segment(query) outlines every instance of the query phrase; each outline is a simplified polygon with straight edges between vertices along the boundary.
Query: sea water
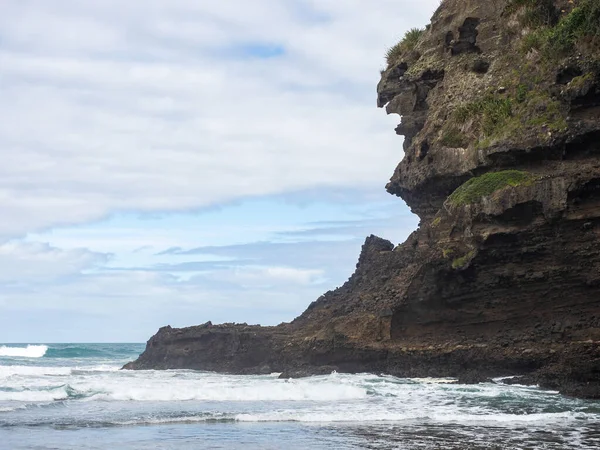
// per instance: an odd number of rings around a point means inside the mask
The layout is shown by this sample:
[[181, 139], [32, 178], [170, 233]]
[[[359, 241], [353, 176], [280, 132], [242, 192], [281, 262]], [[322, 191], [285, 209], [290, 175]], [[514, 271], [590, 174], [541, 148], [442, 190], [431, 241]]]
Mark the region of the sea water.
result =
[[143, 344], [0, 344], [0, 449], [287, 449], [600, 449], [600, 402], [568, 398], [554, 392], [533, 387], [504, 385], [501, 380], [477, 385], [460, 385], [446, 379], [403, 379], [377, 374], [336, 374], [292, 380], [279, 379], [277, 374], [262, 376], [239, 376], [184, 370], [156, 371], [122, 371], [120, 367], [143, 351]]

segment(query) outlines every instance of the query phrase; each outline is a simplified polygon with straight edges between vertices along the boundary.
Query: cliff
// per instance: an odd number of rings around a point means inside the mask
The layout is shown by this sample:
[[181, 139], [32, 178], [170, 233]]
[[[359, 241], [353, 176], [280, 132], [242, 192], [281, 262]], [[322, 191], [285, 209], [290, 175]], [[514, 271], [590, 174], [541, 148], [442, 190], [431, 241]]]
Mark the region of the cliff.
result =
[[479, 381], [491, 376], [515, 375], [571, 395], [600, 398], [600, 4], [594, 0], [444, 0], [424, 30], [413, 30], [388, 52], [388, 64], [377, 87], [378, 106], [402, 117], [396, 132], [404, 136], [404, 155], [386, 188], [392, 194], [400, 196], [421, 219], [419, 228], [399, 247], [372, 235], [365, 242], [354, 275], [341, 287], [322, 296], [293, 322], [275, 327], [207, 324], [183, 329], [163, 328], [149, 340], [144, 354], [125, 368], [186, 368], [241, 373], [283, 372], [287, 377], [332, 371], [382, 372], [400, 376], [454, 376], [466, 381]]

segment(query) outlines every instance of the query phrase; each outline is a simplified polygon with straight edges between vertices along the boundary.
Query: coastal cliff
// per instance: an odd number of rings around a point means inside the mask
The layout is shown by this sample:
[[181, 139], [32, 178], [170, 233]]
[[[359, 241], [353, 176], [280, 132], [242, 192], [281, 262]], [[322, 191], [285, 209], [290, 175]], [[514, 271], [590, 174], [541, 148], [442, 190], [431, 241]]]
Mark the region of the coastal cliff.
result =
[[145, 352], [126, 369], [159, 369], [182, 368], [237, 373], [283, 372], [283, 376], [299, 376], [337, 371], [386, 373], [399, 376], [451, 376], [470, 383], [496, 376], [521, 375], [520, 382], [538, 383], [570, 395], [600, 399], [600, 4], [593, 0], [444, 0], [424, 30], [411, 30], [403, 41], [391, 48], [377, 88], [377, 105], [402, 118], [395, 132], [404, 136], [404, 156], [386, 187], [391, 194], [400, 196], [420, 219], [420, 226], [404, 243], [397, 246], [372, 235], [365, 240], [354, 275], [342, 286], [321, 296], [296, 320], [273, 328], [241, 324], [203, 325], [181, 329], [163, 327], [148, 342]]

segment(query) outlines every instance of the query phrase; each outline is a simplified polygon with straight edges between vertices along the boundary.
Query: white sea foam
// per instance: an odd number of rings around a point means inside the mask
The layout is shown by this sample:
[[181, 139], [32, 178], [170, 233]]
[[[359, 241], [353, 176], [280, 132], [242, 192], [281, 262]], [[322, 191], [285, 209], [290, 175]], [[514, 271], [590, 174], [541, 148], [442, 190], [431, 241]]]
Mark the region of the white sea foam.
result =
[[431, 414], [432, 408], [419, 411], [413, 410], [402, 412], [363, 407], [355, 410], [316, 410], [308, 411], [288, 410], [257, 414], [239, 414], [235, 416], [235, 421], [246, 422], [291, 422], [324, 423], [382, 422], [409, 423], [425, 424], [426, 423], [493, 426], [521, 426], [525, 424], [556, 424], [589, 419], [594, 421], [595, 415], [583, 413], [566, 412], [523, 415], [515, 414], [472, 414], [456, 412], [452, 414]]
[[330, 402], [343, 400], [362, 399], [367, 397], [367, 390], [362, 387], [329, 382], [323, 383], [313, 383], [302, 380], [285, 381], [281, 380], [254, 380], [247, 382], [219, 377], [208, 377], [197, 379], [184, 379], [160, 378], [140, 383], [136, 378], [104, 380], [103, 384], [89, 383], [78, 383], [72, 386], [78, 390], [99, 392], [90, 397], [89, 400], [120, 401], [226, 401], [249, 402], [272, 401], [307, 401]]
[[48, 349], [48, 346], [44, 345], [27, 345], [27, 347], [11, 347], [2, 345], [4, 346], [0, 346], [0, 356], [7, 357], [17, 357], [38, 358], [43, 357]]
[[[599, 412], [583, 402], [531, 387], [520, 387], [491, 383], [476, 385], [449, 384], [440, 379], [401, 379], [390, 376], [334, 374], [293, 380], [280, 380], [274, 374], [262, 376], [239, 376], [180, 370], [164, 371], [122, 371], [115, 365], [106, 365], [102, 362], [94, 366], [46, 367], [22, 365], [16, 366], [0, 366], [0, 406], [4, 419], [19, 422], [21, 412], [11, 408], [26, 407], [28, 415], [37, 414], [52, 424], [57, 416], [64, 423], [83, 423], [87, 421], [123, 425], [203, 422], [208, 421], [332, 423], [390, 423], [412, 426], [432, 425], [497, 427], [507, 429], [530, 426], [545, 429], [580, 426], [598, 421]], [[33, 405], [57, 405], [57, 408], [32, 408]]]
[[29, 377], [33, 378], [37, 377], [45, 379], [48, 377], [63, 377], [71, 375], [90, 375], [113, 372], [116, 372], [120, 370], [119, 366], [104, 365], [92, 366], [61, 367], [59, 366], [30, 366], [18, 365], [4, 366], [0, 365], [0, 380], [12, 377]]
[[113, 425], [127, 426], [134, 425], [157, 425], [168, 424], [191, 423], [214, 422], [232, 422], [236, 421], [235, 416], [224, 414], [212, 414], [210, 415], [196, 415], [177, 417], [156, 418], [152, 417], [143, 417], [130, 420], [112, 421]]
[[415, 378], [411, 379], [411, 381], [419, 383], [430, 384], [452, 384], [457, 383], [458, 380], [455, 378], [434, 378], [428, 377], [430, 378]]
[[71, 374], [77, 375], [80, 374], [84, 374], [98, 372], [117, 372], [122, 369], [118, 366], [110, 365], [106, 364], [94, 366], [77, 366], [71, 369]]
[[57, 367], [35, 366], [30, 366], [14, 365], [12, 366], [0, 366], [0, 379], [16, 376], [35, 377], [58, 376], [65, 376], [71, 374], [72, 369], [67, 367]]
[[65, 387], [57, 387], [59, 388], [48, 390], [38, 390], [34, 391], [30, 390], [16, 391], [0, 391], [0, 401], [5, 401], [28, 402], [34, 403], [43, 402], [49, 402], [59, 400], [63, 400], [68, 398], [68, 394]]
[[18, 408], [14, 407], [0, 407], [0, 413], [5, 412], [9, 412], [14, 411]]

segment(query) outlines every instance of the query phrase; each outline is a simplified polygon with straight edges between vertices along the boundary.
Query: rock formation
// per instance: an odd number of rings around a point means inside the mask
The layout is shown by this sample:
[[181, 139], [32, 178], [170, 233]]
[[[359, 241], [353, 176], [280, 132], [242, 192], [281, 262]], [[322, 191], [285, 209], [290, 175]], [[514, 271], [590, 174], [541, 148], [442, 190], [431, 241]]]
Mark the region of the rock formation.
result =
[[275, 327], [206, 324], [183, 329], [162, 328], [148, 342], [145, 352], [126, 369], [188, 368], [236, 373], [283, 372], [285, 377], [337, 371], [378, 372], [402, 376], [452, 376], [472, 383], [492, 376], [515, 375], [574, 396], [600, 398], [600, 4], [593, 0], [443, 0], [432, 20], [413, 45], [403, 42], [390, 52], [378, 86], [378, 106], [402, 117], [396, 132], [404, 136], [404, 156], [386, 187], [389, 193], [400, 196], [421, 219], [419, 228], [400, 246], [371, 235], [366, 239], [354, 275], [341, 287], [322, 296], [293, 322]]

